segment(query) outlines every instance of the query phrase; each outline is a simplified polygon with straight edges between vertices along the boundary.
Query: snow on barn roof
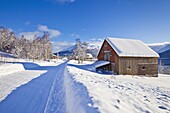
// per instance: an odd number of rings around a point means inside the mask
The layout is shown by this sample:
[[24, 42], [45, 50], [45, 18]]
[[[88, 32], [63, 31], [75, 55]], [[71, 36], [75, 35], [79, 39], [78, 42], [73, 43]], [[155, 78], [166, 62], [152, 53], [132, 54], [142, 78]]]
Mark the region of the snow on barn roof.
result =
[[108, 61], [97, 61], [92, 65], [96, 68], [106, 65], [111, 63]]
[[145, 43], [139, 40], [127, 39], [113, 38], [110, 37], [106, 38], [106, 40], [115, 51], [118, 55], [118, 56], [125, 57], [159, 57], [159, 55], [145, 44]]

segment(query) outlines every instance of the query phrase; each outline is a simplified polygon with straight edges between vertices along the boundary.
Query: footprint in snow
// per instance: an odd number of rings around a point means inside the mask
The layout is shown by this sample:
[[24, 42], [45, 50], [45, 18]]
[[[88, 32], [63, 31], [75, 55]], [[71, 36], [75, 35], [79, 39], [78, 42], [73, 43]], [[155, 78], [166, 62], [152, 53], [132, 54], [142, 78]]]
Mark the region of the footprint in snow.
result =
[[121, 100], [117, 99], [117, 102], [120, 103], [120, 101]]
[[163, 106], [158, 106], [158, 108], [165, 110], [167, 110], [167, 108]]
[[113, 106], [118, 109], [120, 108], [116, 105]]
[[110, 87], [112, 86], [108, 85], [109, 88], [112, 88]]

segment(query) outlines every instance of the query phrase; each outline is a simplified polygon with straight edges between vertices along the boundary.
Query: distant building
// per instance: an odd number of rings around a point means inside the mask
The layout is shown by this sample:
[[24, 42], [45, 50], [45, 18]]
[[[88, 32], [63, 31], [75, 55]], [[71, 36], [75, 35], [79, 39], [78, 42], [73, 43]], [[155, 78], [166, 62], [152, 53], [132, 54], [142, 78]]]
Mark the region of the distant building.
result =
[[106, 69], [111, 70], [118, 74], [129, 75], [139, 75], [152, 76], [157, 77], [158, 75], [158, 59], [159, 55], [154, 51], [146, 45], [146, 44], [139, 40], [126, 39], [110, 38], [106, 38], [103, 43], [101, 47], [97, 56], [98, 60], [101, 61], [108, 61], [111, 63], [97, 68], [102, 68]]
[[88, 59], [92, 59], [93, 57], [94, 56], [90, 53], [86, 53], [86, 58]]

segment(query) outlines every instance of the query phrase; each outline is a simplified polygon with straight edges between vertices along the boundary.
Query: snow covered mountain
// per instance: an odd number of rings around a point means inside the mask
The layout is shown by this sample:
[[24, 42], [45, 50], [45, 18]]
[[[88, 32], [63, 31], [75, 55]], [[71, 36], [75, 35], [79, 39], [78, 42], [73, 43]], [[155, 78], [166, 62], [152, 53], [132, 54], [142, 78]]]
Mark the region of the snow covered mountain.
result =
[[148, 44], [149, 47], [158, 53], [160, 53], [164, 52], [168, 50], [170, 50], [170, 42], [164, 42], [162, 43]]
[[[168, 55], [170, 51], [167, 50], [170, 50], [170, 42], [164, 42], [162, 43], [158, 43], [148, 44], [148, 46], [159, 54], [159, 55], [164, 52], [168, 53]], [[91, 43], [89, 43], [87, 48], [87, 52], [90, 53], [91, 53], [95, 58], [100, 48], [101, 44]], [[59, 54], [61, 56], [68, 56], [72, 54], [74, 49], [76, 48], [76, 45], [72, 45], [74, 46], [71, 46], [60, 51]], [[164, 54], [164, 56], [166, 56], [165, 53]]]
[[[89, 53], [93, 55], [93, 57], [97, 57], [96, 56], [100, 47], [100, 45], [89, 43], [87, 47], [87, 53]], [[71, 55], [76, 47], [76, 45], [72, 45], [74, 46], [71, 46], [62, 50], [58, 52], [60, 56], [67, 56]], [[55, 52], [54, 54], [56, 54]]]
[[148, 45], [148, 46], [159, 54], [160, 58], [159, 59], [159, 63], [161, 59], [161, 64], [164, 65], [170, 65], [170, 42], [165, 42], [163, 43], [149, 44]]

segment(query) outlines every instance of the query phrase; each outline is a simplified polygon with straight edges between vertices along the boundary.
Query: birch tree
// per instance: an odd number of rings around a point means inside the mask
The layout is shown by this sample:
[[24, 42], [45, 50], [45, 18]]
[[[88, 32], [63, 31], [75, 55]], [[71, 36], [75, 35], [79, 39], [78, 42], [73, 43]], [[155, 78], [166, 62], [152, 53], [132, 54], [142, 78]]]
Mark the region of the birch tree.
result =
[[81, 64], [79, 63], [83, 63], [83, 61], [84, 61], [86, 57], [87, 43], [84, 42], [83, 44], [80, 40], [81, 39], [76, 39], [76, 49], [74, 51], [74, 56], [77, 60], [78, 58], [78, 63]]
[[16, 38], [14, 32], [10, 31], [10, 30], [3, 27], [0, 27], [0, 51], [12, 53], [11, 52], [14, 45], [14, 42]]
[[49, 34], [48, 32], [44, 32], [44, 35], [42, 37], [38, 37], [35, 35], [33, 40], [27, 40], [27, 36], [26, 38], [23, 34], [20, 38], [16, 38], [14, 32], [10, 31], [10, 30], [3, 27], [0, 27], [0, 51], [11, 53], [15, 56], [19, 58], [30, 59], [48, 59], [52, 58], [52, 45], [50, 41]]

